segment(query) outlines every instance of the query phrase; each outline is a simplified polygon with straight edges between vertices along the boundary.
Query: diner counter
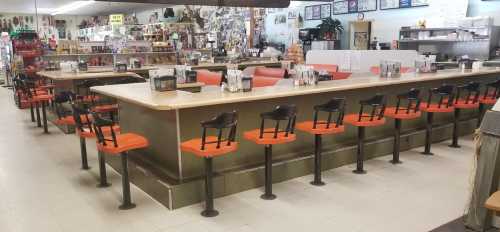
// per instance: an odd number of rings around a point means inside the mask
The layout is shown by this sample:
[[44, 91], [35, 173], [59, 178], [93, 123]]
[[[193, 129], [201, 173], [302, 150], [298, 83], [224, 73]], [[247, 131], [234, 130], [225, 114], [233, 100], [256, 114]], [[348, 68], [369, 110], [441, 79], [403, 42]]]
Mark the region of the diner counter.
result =
[[255, 88], [250, 92], [244, 92], [232, 93], [221, 91], [220, 88], [205, 88], [199, 93], [190, 93], [182, 91], [162, 92], [151, 91], [149, 83], [144, 83], [124, 85], [114, 85], [93, 87], [92, 91], [118, 99], [123, 101], [140, 105], [155, 110], [171, 110], [232, 103], [245, 102], [269, 99], [315, 94], [336, 91], [351, 90], [402, 84], [414, 83], [437, 80], [443, 80], [466, 77], [494, 74], [500, 74], [500, 68], [484, 68], [479, 71], [475, 71], [441, 70], [437, 73], [423, 74], [418, 74], [412, 73], [404, 74], [399, 78], [381, 78], [372, 74], [356, 76], [345, 80], [329, 81], [321, 82], [315, 86], [304, 86], [296, 87], [292, 85], [278, 85], [271, 87]]
[[[297, 122], [311, 121], [314, 114], [313, 107], [334, 98], [342, 97], [346, 98], [346, 114], [358, 114], [360, 107], [359, 101], [371, 98], [376, 94], [386, 94], [388, 106], [396, 106], [396, 95], [417, 88], [421, 89], [423, 100], [427, 95], [427, 89], [438, 87], [445, 83], [459, 86], [474, 80], [483, 84], [494, 82], [500, 75], [500, 69], [484, 68], [478, 71], [443, 70], [433, 74], [406, 74], [399, 78], [381, 78], [372, 74], [354, 74], [350, 79], [321, 82], [315, 86], [294, 87], [291, 79], [284, 79], [272, 87], [255, 88], [250, 92], [231, 93], [222, 91], [219, 86], [205, 86], [200, 93], [191, 93], [183, 91], [161, 92], [151, 91], [149, 83], [99, 86], [91, 89], [96, 93], [116, 99], [119, 106], [119, 122], [122, 133], [134, 133], [142, 135], [148, 139], [150, 145], [146, 148], [130, 152], [132, 182], [166, 206], [173, 209], [199, 202], [203, 199], [202, 195], [204, 171], [204, 161], [197, 156], [181, 150], [181, 143], [202, 136], [200, 122], [208, 120], [223, 112], [238, 111], [238, 123], [236, 135], [238, 151], [214, 159], [214, 188], [217, 197], [239, 192], [262, 186], [264, 173], [264, 146], [259, 146], [244, 139], [244, 132], [259, 128], [261, 124], [260, 114], [274, 109], [277, 105], [294, 104], [298, 107]], [[273, 146], [273, 182], [279, 182], [306, 175], [311, 174], [313, 169], [314, 137], [297, 130], [297, 141], [284, 145]], [[356, 162], [357, 127], [346, 125], [344, 132], [333, 136], [324, 136], [322, 157], [325, 170]], [[392, 154], [394, 130], [394, 121], [388, 118], [384, 125], [368, 129], [366, 133], [367, 142], [365, 147], [366, 159]], [[404, 121], [400, 146], [403, 151], [424, 145], [426, 118], [424, 113], [419, 119]], [[432, 141], [437, 142], [450, 138], [454, 113], [435, 115]], [[459, 133], [463, 135], [472, 133], [476, 125], [477, 112], [473, 110], [464, 110], [461, 115]], [[120, 157], [111, 157], [106, 161], [120, 171]]]
[[56, 81], [67, 81], [76, 80], [95, 79], [106, 78], [129, 77], [135, 77], [140, 78], [142, 77], [133, 72], [121, 72], [123, 73], [117, 72], [108, 71], [100, 72], [79, 72], [75, 73], [71, 72], [51, 71], [41, 71], [36, 73], [37, 75]]

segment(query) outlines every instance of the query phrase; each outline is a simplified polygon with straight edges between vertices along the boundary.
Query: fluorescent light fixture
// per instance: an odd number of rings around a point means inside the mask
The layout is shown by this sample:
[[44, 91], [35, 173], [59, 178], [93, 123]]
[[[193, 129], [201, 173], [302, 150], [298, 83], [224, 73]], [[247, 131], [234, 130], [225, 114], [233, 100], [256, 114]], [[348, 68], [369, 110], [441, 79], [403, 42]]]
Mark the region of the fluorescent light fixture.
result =
[[88, 0], [86, 1], [75, 1], [66, 5], [57, 8], [50, 14], [53, 15], [64, 14], [78, 9], [83, 7], [94, 3], [94, 0]]

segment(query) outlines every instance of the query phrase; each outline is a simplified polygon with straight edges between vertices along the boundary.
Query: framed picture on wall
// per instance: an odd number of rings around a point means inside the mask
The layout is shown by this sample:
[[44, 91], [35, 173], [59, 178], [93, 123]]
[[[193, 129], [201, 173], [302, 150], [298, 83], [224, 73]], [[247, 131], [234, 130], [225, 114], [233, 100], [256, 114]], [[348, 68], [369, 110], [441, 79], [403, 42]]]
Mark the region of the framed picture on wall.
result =
[[353, 13], [358, 12], [358, 1], [356, 0], [348, 0], [348, 11], [349, 13]]
[[399, 0], [380, 0], [380, 8], [381, 10], [390, 9], [398, 9], [399, 7]]
[[331, 16], [331, 6], [333, 5], [329, 4], [325, 4], [321, 5], [321, 19], [330, 18]]
[[429, 5], [429, 1], [427, 0], [412, 0], [411, 3], [412, 7], [423, 6], [427, 6]]
[[333, 3], [333, 12], [332, 12], [334, 15], [345, 14], [349, 13], [348, 8], [348, 1], [336, 1], [334, 2]]
[[407, 8], [412, 6], [411, 4], [411, 0], [399, 0], [399, 8]]
[[375, 11], [377, 10], [377, 0], [358, 0], [358, 12], [362, 12]]
[[313, 13], [312, 6], [307, 6], [306, 5], [305, 10], [304, 16], [305, 20], [311, 20], [313, 19], [312, 16]]
[[322, 9], [321, 5], [316, 5], [312, 6], [312, 19], [315, 20], [321, 19], [321, 7]]

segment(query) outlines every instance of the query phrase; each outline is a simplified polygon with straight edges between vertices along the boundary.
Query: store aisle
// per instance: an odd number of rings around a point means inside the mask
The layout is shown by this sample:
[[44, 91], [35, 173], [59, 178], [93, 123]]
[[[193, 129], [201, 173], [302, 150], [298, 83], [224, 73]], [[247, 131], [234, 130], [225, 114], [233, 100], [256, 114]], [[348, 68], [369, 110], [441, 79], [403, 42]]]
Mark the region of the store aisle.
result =
[[118, 211], [117, 206], [121, 198], [120, 176], [114, 171], [109, 171], [109, 179], [114, 186], [107, 189], [97, 189], [98, 167], [93, 142], [88, 143], [91, 171], [80, 171], [79, 143], [75, 135], [65, 135], [50, 125], [51, 135], [43, 135], [42, 131], [29, 121], [29, 111], [16, 109], [12, 101], [11, 92], [0, 87], [0, 198], [0, 232], [44, 231], [51, 232], [89, 232], [127, 232], [176, 232], [229, 231], [233, 232], [268, 231], [286, 231], [397, 232], [428, 231], [459, 217], [463, 212], [468, 198], [469, 178], [473, 162], [473, 144], [470, 138], [462, 140], [462, 150], [453, 150], [444, 143], [433, 145], [434, 157], [421, 156], [416, 150], [402, 153], [403, 165], [395, 166], [387, 162], [389, 156], [366, 162], [367, 175], [352, 175], [353, 164], [323, 173], [327, 185], [320, 188], [309, 185], [311, 175], [274, 185], [274, 190], [278, 197], [276, 201], [264, 201], [260, 199], [261, 189], [255, 189], [215, 200], [221, 215], [215, 218], [202, 218], [199, 214], [201, 208], [199, 204], [173, 211], [168, 210], [136, 188], [132, 188], [132, 197], [139, 207], [129, 211]]

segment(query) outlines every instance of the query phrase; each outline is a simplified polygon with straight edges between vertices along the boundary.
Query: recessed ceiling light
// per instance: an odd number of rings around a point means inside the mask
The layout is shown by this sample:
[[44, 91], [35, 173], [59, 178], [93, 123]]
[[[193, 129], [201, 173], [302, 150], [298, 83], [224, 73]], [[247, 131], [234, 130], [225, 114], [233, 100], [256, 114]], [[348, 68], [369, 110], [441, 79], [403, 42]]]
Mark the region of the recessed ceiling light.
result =
[[50, 14], [53, 15], [64, 14], [68, 12], [73, 11], [77, 9], [94, 3], [94, 0], [89, 0], [85, 1], [75, 1], [66, 5], [59, 7], [53, 10], [54, 11]]

